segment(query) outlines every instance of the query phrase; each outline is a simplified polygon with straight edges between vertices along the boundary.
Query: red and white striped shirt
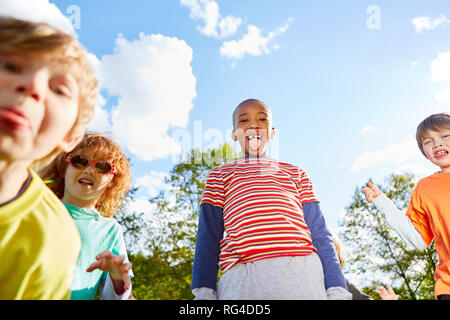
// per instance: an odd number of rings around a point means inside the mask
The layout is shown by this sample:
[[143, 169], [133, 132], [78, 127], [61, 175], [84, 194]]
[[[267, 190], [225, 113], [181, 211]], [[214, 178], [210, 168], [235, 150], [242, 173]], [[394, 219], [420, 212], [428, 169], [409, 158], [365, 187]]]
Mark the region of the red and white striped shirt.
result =
[[221, 242], [220, 267], [224, 273], [236, 263], [245, 263], [273, 257], [309, 255], [312, 251], [316, 251], [312, 245], [311, 234], [305, 222], [301, 203], [318, 201], [307, 173], [299, 167], [272, 159], [264, 158], [245, 158], [213, 168], [208, 176], [201, 203], [206, 203], [223, 208], [223, 216], [226, 235]]

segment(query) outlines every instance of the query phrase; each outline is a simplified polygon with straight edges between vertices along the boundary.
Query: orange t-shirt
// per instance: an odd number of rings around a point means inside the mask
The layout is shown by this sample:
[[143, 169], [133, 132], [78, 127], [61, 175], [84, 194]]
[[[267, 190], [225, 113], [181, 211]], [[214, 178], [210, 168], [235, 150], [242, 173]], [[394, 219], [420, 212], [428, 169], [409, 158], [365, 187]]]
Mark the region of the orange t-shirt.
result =
[[435, 245], [439, 258], [439, 262], [435, 272], [435, 295], [450, 294], [450, 173], [436, 173], [420, 180], [414, 191], [406, 214], [411, 220], [413, 225], [421, 235], [425, 243], [428, 245], [435, 239]]

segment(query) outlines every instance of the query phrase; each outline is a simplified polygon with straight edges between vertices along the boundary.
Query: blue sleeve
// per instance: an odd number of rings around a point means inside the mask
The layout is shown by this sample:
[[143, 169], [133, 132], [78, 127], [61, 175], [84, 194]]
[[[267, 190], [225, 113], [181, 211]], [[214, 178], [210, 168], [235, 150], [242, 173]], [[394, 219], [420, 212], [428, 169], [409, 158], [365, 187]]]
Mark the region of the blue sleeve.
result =
[[222, 207], [214, 206], [208, 203], [203, 203], [200, 208], [199, 222], [198, 227], [195, 251], [192, 274], [191, 290], [202, 287], [210, 288], [216, 290], [219, 265], [220, 247], [220, 241], [222, 240], [224, 231], [223, 212]]
[[324, 217], [322, 213], [318, 202], [312, 201], [314, 202], [307, 202], [302, 204], [303, 208], [305, 221], [311, 233], [312, 241], [313, 246], [316, 248], [323, 267], [326, 289], [333, 287], [342, 287], [348, 290], [340, 265], [332, 236], [326, 225]]

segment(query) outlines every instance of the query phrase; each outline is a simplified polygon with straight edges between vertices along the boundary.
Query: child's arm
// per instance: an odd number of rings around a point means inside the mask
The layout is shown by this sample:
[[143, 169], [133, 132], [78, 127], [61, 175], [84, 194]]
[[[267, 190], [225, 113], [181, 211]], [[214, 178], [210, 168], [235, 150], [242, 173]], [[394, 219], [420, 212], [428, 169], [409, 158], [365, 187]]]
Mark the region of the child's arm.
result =
[[383, 214], [389, 226], [398, 233], [401, 239], [411, 246], [417, 249], [422, 250], [428, 248], [420, 233], [416, 230], [411, 221], [404, 213], [399, 210], [391, 200], [374, 185], [368, 181], [366, 188], [365, 186], [362, 190], [367, 200], [373, 203], [378, 210]]
[[382, 286], [380, 286], [379, 293], [379, 294], [383, 301], [384, 300], [398, 300], [398, 297], [393, 290], [390, 284], [387, 284], [388, 291]]
[[373, 300], [373, 298], [368, 295], [365, 294], [359, 290], [356, 286], [351, 283], [347, 281], [346, 283], [349, 291], [352, 295], [352, 300]]
[[328, 299], [352, 299], [352, 295], [348, 291], [345, 279], [342, 272], [332, 236], [327, 227], [318, 202], [316, 201], [312, 201], [303, 203], [304, 219], [311, 233], [312, 242], [313, 246], [317, 249], [317, 253], [322, 263], [325, 282], [325, 287], [327, 291]]
[[129, 270], [131, 269], [131, 263], [128, 262], [124, 263], [125, 257], [123, 256], [117, 256], [108, 251], [105, 251], [96, 256], [97, 261], [93, 263], [87, 268], [86, 272], [91, 272], [97, 269], [108, 272], [112, 282], [112, 286], [117, 296], [121, 296], [127, 291], [131, 288], [131, 282], [129, 274]]
[[207, 203], [201, 203], [199, 222], [197, 236], [192, 275], [191, 289], [197, 300], [205, 300], [216, 299], [216, 289], [219, 264], [218, 266], [220, 251], [220, 241], [222, 240], [224, 231], [223, 212], [223, 208]]
[[129, 299], [131, 295], [132, 287], [131, 282], [129, 288], [121, 294], [119, 294], [115, 291], [113, 281], [110, 275], [108, 275], [105, 279], [101, 280], [100, 287], [100, 300], [129, 300]]

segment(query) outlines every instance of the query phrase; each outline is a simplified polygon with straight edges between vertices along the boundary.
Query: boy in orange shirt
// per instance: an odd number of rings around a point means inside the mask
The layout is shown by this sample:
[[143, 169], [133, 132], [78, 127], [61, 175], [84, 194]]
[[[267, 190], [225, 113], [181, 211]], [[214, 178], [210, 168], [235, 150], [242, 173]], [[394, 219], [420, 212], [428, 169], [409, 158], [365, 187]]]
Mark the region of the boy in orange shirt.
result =
[[430, 245], [434, 238], [436, 249], [439, 256], [439, 262], [435, 272], [435, 295], [438, 300], [450, 300], [450, 114], [446, 113], [432, 114], [421, 122], [417, 128], [416, 137], [419, 148], [424, 156], [434, 164], [440, 167], [440, 171], [420, 180], [413, 192], [409, 206], [405, 216], [400, 212], [391, 201], [384, 196], [376, 187], [369, 183], [363, 190], [368, 201], [373, 201], [379, 210], [383, 212], [389, 225], [398, 232], [403, 239], [417, 248], [422, 248]]

